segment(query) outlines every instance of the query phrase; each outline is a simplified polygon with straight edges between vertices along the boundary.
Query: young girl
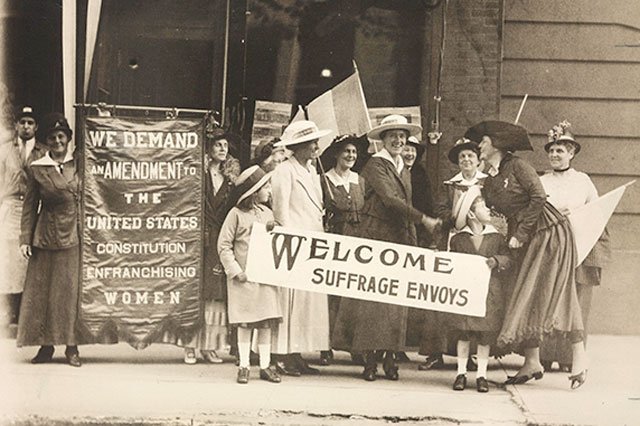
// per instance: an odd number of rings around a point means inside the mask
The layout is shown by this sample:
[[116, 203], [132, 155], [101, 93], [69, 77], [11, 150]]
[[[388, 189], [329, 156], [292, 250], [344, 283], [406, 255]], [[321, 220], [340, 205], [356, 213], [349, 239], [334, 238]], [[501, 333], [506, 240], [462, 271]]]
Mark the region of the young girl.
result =
[[476, 387], [478, 392], [488, 392], [488, 383], [486, 378], [490, 346], [495, 340], [502, 324], [504, 300], [502, 285], [502, 271], [511, 267], [511, 262], [507, 254], [508, 250], [505, 239], [491, 224], [492, 219], [490, 213], [481, 195], [479, 186], [471, 186], [460, 198], [454, 212], [455, 218], [455, 225], [459, 232], [452, 237], [450, 243], [451, 251], [483, 256], [487, 258], [487, 264], [492, 270], [486, 302], [486, 312], [485, 317], [475, 317], [460, 315], [451, 315], [451, 328], [457, 339], [457, 356], [458, 374], [453, 385], [453, 389], [459, 391], [465, 389], [466, 383], [467, 364], [472, 340], [477, 342], [477, 358], [478, 364], [476, 378]]
[[252, 331], [256, 329], [260, 366], [260, 379], [279, 384], [281, 379], [275, 371], [270, 368], [270, 356], [271, 328], [276, 326], [283, 316], [276, 287], [248, 281], [244, 271], [246, 263], [251, 230], [253, 223], [267, 224], [273, 220], [273, 214], [267, 205], [271, 196], [270, 173], [266, 173], [259, 166], [255, 165], [245, 170], [236, 178], [235, 189], [238, 200], [235, 207], [231, 209], [222, 226], [218, 241], [218, 252], [227, 277], [228, 303], [228, 318], [231, 325], [237, 327], [237, 337], [239, 358], [238, 383], [245, 384], [249, 381], [250, 351]]

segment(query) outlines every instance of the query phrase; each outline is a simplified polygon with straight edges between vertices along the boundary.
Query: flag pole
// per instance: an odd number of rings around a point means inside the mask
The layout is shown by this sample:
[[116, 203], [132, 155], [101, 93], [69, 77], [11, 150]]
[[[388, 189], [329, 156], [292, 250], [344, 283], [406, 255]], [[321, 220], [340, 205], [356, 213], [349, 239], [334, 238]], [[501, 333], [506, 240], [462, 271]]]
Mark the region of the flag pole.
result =
[[514, 124], [518, 124], [520, 118], [525, 104], [528, 98], [528, 94], [525, 94], [520, 106], [519, 110], [516, 117]]

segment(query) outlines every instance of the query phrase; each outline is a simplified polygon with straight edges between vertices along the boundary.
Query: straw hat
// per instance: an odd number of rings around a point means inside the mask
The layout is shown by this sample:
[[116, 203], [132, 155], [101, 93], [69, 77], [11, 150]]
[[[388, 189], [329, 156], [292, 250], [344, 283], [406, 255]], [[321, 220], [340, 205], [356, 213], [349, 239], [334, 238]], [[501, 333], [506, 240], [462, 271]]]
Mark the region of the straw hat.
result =
[[464, 137], [478, 143], [482, 141], [483, 136], [491, 137], [492, 145], [496, 148], [507, 151], [534, 151], [530, 142], [527, 131], [524, 127], [504, 121], [483, 121], [471, 127], [465, 132]]
[[479, 147], [478, 143], [465, 138], [461, 138], [456, 141], [454, 145], [450, 150], [448, 154], [448, 159], [454, 164], [458, 165], [459, 161], [459, 155], [461, 151], [466, 150], [470, 150], [476, 153], [479, 159]]
[[422, 127], [416, 124], [412, 124], [408, 122], [407, 118], [401, 115], [394, 114], [386, 116], [379, 125], [370, 130], [367, 135], [370, 139], [381, 140], [381, 134], [388, 130], [403, 130], [407, 131], [409, 136], [416, 136], [422, 132]]
[[468, 213], [477, 197], [481, 196], [481, 190], [479, 185], [473, 185], [463, 192], [458, 201], [454, 209], [455, 228], [459, 230], [465, 227]]
[[313, 121], [305, 120], [300, 120], [292, 123], [284, 130], [280, 141], [274, 144], [275, 147], [285, 147], [315, 140], [328, 135], [333, 131], [331, 130], [319, 130], [317, 126]]
[[244, 170], [236, 179], [235, 184], [235, 188], [236, 194], [240, 194], [236, 203], [236, 205], [260, 189], [270, 178], [272, 174], [271, 172], [267, 173], [259, 165], [253, 165]]

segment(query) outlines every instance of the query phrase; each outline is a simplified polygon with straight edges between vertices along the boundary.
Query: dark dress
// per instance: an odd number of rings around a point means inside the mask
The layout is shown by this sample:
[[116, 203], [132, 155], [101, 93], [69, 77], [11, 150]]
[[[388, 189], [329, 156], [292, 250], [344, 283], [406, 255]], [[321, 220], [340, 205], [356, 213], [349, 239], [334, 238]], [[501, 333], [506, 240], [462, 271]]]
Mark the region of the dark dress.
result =
[[[322, 186], [325, 203], [326, 213], [326, 227], [327, 231], [332, 233], [349, 236], [359, 236], [359, 231], [361, 213], [364, 205], [364, 201], [365, 183], [362, 177], [353, 172], [351, 180], [349, 183], [349, 191], [348, 193], [343, 185], [337, 185], [331, 178], [331, 170], [322, 181]], [[330, 333], [332, 333], [334, 328], [340, 304], [342, 297], [329, 295], [328, 299], [329, 307], [329, 319]]]
[[57, 169], [54, 161], [46, 155], [30, 165], [27, 175], [27, 183], [22, 213], [20, 243], [32, 246], [32, 255], [29, 261], [18, 329], [17, 346], [46, 345], [75, 345], [79, 343], [76, 329], [80, 291], [79, 280], [79, 262], [78, 213], [79, 182], [74, 161], [70, 157], [63, 165], [62, 175]]
[[479, 338], [477, 343], [485, 345], [493, 345], [503, 322], [504, 310], [504, 287], [510, 284], [510, 276], [508, 272], [512, 265], [505, 239], [497, 230], [493, 229], [491, 233], [484, 233], [480, 247], [476, 248], [472, 240], [472, 234], [463, 230], [452, 237], [450, 243], [452, 252], [464, 253], [483, 256], [488, 258], [493, 257], [497, 260], [498, 266], [492, 270], [486, 302], [486, 313], [484, 317], [478, 317], [462, 315], [445, 314], [449, 328], [453, 330], [456, 337], [451, 340], [457, 340], [461, 335], [468, 334], [463, 332], [473, 332]]
[[482, 191], [488, 205], [506, 217], [508, 226], [508, 238], [515, 237], [525, 245], [517, 251], [518, 272], [512, 286], [512, 291], [508, 298], [503, 326], [498, 337], [498, 345], [509, 348], [534, 347], [539, 345], [545, 334], [555, 331], [573, 334], [573, 341], [580, 341], [583, 328], [581, 313], [577, 297], [575, 277], [576, 249], [572, 230], [567, 218], [546, 201], [546, 194], [534, 169], [523, 160], [508, 153], [502, 160], [497, 174], [487, 177]]
[[[422, 213], [413, 207], [411, 201], [411, 180], [409, 172], [404, 168], [399, 175], [393, 163], [377, 154], [367, 162], [361, 174], [366, 183], [365, 202], [362, 214], [361, 230], [360, 237], [409, 245], [416, 245], [415, 224], [421, 221]], [[377, 350], [399, 351], [404, 344], [407, 320], [407, 308], [396, 305], [343, 298], [341, 302], [332, 337], [332, 346], [337, 349], [349, 351], [354, 353]]]

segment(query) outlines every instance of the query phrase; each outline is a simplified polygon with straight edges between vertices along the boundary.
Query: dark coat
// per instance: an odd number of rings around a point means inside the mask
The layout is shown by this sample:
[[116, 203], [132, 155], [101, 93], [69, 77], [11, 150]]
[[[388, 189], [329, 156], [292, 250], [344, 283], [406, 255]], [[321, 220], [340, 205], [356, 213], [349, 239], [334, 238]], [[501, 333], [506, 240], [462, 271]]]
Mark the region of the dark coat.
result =
[[218, 191], [215, 195], [210, 173], [207, 168], [205, 175], [204, 225], [204, 276], [202, 296], [204, 300], [226, 300], [226, 278], [220, 260], [217, 249], [217, 244], [220, 230], [225, 219], [229, 211], [233, 206], [232, 194], [233, 184], [229, 178], [225, 177]]

